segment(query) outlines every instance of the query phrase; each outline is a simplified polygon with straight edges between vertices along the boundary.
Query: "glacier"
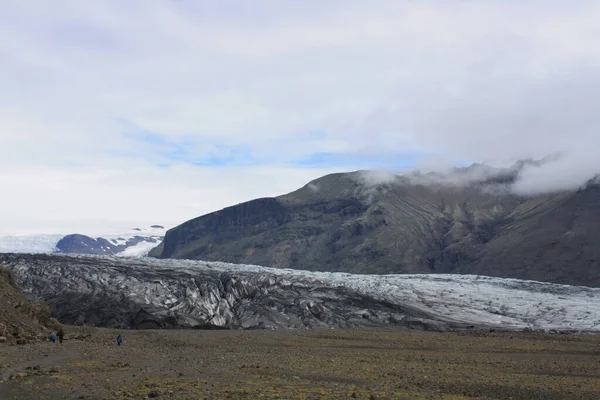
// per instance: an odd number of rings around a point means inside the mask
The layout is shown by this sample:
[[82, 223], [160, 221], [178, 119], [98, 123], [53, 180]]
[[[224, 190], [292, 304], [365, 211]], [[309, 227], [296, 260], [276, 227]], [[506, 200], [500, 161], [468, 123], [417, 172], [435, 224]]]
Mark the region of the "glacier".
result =
[[534, 330], [581, 332], [598, 332], [600, 328], [600, 288], [596, 288], [470, 275], [358, 275], [343, 273], [313, 272], [214, 262], [99, 256], [33, 254], [0, 254], [0, 264], [15, 271], [18, 285], [32, 298], [47, 301], [59, 321], [67, 324], [129, 328], [214, 328], [247, 329], [299, 329], [383, 326], [442, 331], [463, 329]]
[[0, 236], [0, 253], [12, 252], [17, 253], [52, 253], [56, 252], [56, 245], [58, 242], [64, 235], [54, 234], [31, 235], [23, 234], [21, 235], [8, 235]]

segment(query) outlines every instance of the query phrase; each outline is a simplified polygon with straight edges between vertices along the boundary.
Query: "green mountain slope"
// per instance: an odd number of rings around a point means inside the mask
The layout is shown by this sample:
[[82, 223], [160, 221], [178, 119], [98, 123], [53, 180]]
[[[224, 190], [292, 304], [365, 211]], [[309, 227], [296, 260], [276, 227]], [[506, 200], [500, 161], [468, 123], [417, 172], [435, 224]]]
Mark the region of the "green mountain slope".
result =
[[594, 286], [600, 286], [600, 186], [594, 184], [578, 191], [537, 197], [526, 202], [511, 213], [504, 225], [499, 228], [493, 238], [476, 256], [476, 262], [460, 267], [458, 272], [527, 279]]

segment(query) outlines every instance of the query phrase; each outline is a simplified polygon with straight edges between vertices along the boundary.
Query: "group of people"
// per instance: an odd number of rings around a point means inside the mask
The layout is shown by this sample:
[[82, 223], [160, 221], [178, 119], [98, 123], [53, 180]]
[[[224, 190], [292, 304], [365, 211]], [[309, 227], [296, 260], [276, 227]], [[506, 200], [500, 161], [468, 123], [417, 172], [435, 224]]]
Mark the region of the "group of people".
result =
[[51, 340], [54, 344], [56, 341], [58, 336], [59, 343], [62, 343], [64, 338], [64, 332], [62, 328], [60, 328], [57, 334], [53, 332], [51, 335]]
[[[57, 333], [52, 332], [50, 339], [52, 343], [56, 343], [57, 337], [60, 344], [61, 342], [62, 344], [64, 337], [64, 332], [62, 328], [60, 328]], [[121, 336], [122, 335], [118, 335], [116, 339], [117, 345], [119, 346], [122, 344], [123, 340]]]

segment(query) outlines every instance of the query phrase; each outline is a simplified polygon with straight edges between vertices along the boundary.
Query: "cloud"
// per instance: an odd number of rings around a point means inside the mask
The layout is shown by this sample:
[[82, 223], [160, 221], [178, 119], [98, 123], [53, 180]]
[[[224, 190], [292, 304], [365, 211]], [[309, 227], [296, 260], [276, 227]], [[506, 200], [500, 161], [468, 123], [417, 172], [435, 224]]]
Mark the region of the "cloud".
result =
[[525, 196], [533, 196], [542, 194], [576, 190], [586, 186], [590, 180], [598, 181], [600, 177], [595, 163], [574, 163], [572, 157], [567, 157], [563, 154], [555, 154], [540, 160], [521, 160], [508, 167], [501, 167], [477, 163], [469, 165], [429, 171], [413, 170], [406, 171], [382, 170], [370, 170], [358, 171], [354, 178], [368, 191], [374, 189], [383, 189], [388, 184], [411, 185], [440, 186], [453, 186], [458, 187], [477, 186], [486, 191], [497, 194], [506, 194], [510, 193]]
[[[567, 187], [586, 179], [599, 168], [593, 149], [600, 145], [599, 122], [595, 107], [599, 104], [600, 4], [590, 1], [565, 2], [554, 0], [463, 2], [341, 1], [321, 2], [224, 0], [219, 2], [147, 0], [89, 2], [58, 0], [49, 5], [27, 0], [0, 3], [0, 165], [6, 185], [0, 204], [5, 229], [16, 229], [28, 217], [32, 227], [52, 214], [56, 221], [72, 218], [72, 199], [89, 203], [88, 211], [113, 220], [179, 220], [247, 198], [302, 186], [319, 172], [370, 167], [438, 169], [477, 161], [505, 167], [522, 158], [540, 158], [560, 151], [565, 156], [550, 167], [525, 171], [519, 186], [523, 192]], [[201, 194], [211, 193], [208, 207], [167, 206]], [[257, 186], [252, 184], [255, 171], [272, 170], [274, 177]], [[125, 205], [137, 193], [144, 193], [144, 206], [134, 210]], [[177, 199], [156, 191], [160, 186], [177, 194]], [[278, 185], [287, 174], [296, 177]], [[85, 218], [83, 205], [76, 218]], [[53, 221], [38, 225], [52, 228]], [[50, 198], [55, 206], [45, 207]]]
[[23, 167], [0, 168], [0, 187], [11, 189], [0, 196], [0, 234], [19, 233], [71, 233], [76, 232], [93, 235], [109, 231], [127, 230], [140, 225], [160, 224], [171, 227], [197, 216], [259, 197], [275, 196], [295, 190], [309, 181], [335, 171], [334, 169], [302, 169], [287, 167], [254, 167], [242, 168], [222, 166], [197, 167], [186, 165], [180, 165], [167, 168], [151, 168], [130, 165], [127, 169], [121, 166], [114, 168], [72, 168]]
[[561, 157], [545, 164], [539, 167], [533, 166], [529, 166], [525, 167], [512, 188], [515, 193], [523, 195], [533, 195], [543, 193], [567, 190], [574, 190], [583, 187], [587, 181], [594, 178], [599, 175], [600, 169], [596, 160], [593, 155], [588, 153], [586, 157], [578, 160], [573, 154], [567, 157]]

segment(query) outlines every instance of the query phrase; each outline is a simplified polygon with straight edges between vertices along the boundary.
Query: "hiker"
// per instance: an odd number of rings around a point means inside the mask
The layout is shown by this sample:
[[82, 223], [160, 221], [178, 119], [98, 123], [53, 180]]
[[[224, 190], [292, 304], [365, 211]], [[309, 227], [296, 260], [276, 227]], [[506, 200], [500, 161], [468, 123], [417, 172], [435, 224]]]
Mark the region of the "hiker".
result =
[[60, 328], [58, 332], [59, 343], [62, 343], [63, 341], [64, 336], [64, 332], [62, 328]]
[[117, 339], [116, 339], [118, 347], [119, 346], [120, 346], [122, 342], [122, 338], [121, 335], [118, 335]]
[[51, 339], [52, 343], [55, 343], [56, 341], [57, 336], [56, 333], [53, 332], [51, 335]]

